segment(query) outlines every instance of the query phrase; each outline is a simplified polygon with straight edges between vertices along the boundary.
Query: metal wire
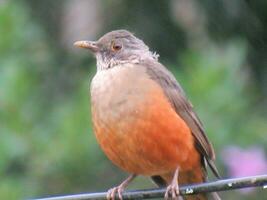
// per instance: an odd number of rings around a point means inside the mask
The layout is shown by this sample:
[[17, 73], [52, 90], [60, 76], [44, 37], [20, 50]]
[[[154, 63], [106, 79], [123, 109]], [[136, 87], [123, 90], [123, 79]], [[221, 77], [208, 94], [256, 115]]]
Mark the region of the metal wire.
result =
[[[262, 187], [263, 189], [267, 189], [267, 175], [258, 175], [260, 176], [255, 176], [239, 178], [227, 179], [204, 183], [185, 186], [180, 186], [180, 195], [189, 195], [201, 193], [212, 192], [231, 190], [252, 187]], [[159, 198], [164, 196], [165, 192], [165, 188], [158, 189], [137, 190], [133, 191], [125, 191], [123, 194], [123, 199], [125, 200], [148, 199]], [[77, 194], [72, 195], [53, 197], [34, 199], [32, 200], [106, 200], [106, 192], [101, 192], [97, 193]]]

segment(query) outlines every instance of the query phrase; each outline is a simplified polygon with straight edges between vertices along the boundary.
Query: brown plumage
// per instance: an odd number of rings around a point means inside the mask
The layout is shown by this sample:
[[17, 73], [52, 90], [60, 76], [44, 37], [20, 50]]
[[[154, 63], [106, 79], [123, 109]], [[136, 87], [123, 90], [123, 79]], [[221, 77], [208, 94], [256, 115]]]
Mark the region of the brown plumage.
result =
[[[114, 199], [117, 191], [120, 196], [122, 191], [135, 175], [141, 175], [150, 176], [155, 183], [160, 186], [168, 186], [165, 198], [172, 196], [173, 198], [178, 196], [178, 184], [202, 183], [206, 181], [206, 162], [216, 176], [220, 177], [214, 163], [215, 153], [205, 134], [202, 124], [193, 110], [192, 105], [187, 99], [181, 87], [172, 74], [162, 65], [157, 60], [157, 56], [149, 51], [148, 47], [140, 40], [127, 31], [121, 30], [108, 33], [95, 42], [83, 41], [75, 43], [78, 46], [90, 49], [96, 55], [98, 71], [91, 84], [91, 102], [94, 131], [101, 148], [112, 162], [124, 170], [134, 175], [125, 181], [119, 186], [109, 191], [107, 198]], [[190, 200], [207, 199], [206, 193], [183, 197]], [[218, 199], [214, 193], [212, 199]]]

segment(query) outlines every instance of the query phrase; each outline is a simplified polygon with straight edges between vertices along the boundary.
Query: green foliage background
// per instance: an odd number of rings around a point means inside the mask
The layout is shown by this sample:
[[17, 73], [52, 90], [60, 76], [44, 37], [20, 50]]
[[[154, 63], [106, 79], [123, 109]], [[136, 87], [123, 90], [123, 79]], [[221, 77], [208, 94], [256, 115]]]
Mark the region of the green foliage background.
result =
[[[96, 142], [91, 128], [89, 100], [89, 83], [95, 72], [95, 61], [87, 55], [79, 56], [66, 51], [53, 43], [57, 36], [51, 37], [47, 31], [47, 24], [34, 17], [40, 7], [35, 1], [6, 1], [0, 2], [0, 150], [0, 199], [21, 199], [53, 195], [104, 190], [120, 182], [126, 175], [110, 163], [103, 154]], [[190, 48], [182, 29], [163, 17], [169, 5], [161, 3], [143, 3], [139, 1], [120, 1], [121, 8], [128, 9], [125, 21], [115, 20], [126, 12], [119, 11], [112, 22], [107, 24], [100, 34], [106, 31], [123, 27], [135, 30], [136, 35], [141, 36], [159, 52], [163, 52], [161, 61], [172, 71], [183, 86], [205, 125], [209, 137], [215, 147], [218, 157], [218, 165], [223, 175], [228, 176], [219, 153], [230, 144], [243, 147], [259, 146], [267, 150], [266, 97], [264, 87], [266, 75], [262, 75], [266, 70], [266, 64], [263, 59], [257, 62], [263, 65], [259, 68], [256, 62], [250, 62], [249, 55], [254, 51], [248, 38], [232, 28], [224, 29], [231, 37], [218, 37], [225, 31], [211, 30], [209, 37], [220, 38], [206, 42], [205, 48]], [[146, 19], [146, 15], [150, 18], [158, 17], [158, 22], [153, 25], [151, 31], [143, 30], [141, 21], [133, 21], [136, 12]], [[227, 199], [255, 199], [255, 195], [259, 195], [263, 191], [243, 196], [236, 192], [221, 194]], [[136, 181], [131, 188], [153, 187], [147, 179], [140, 179]], [[168, 44], [177, 42], [177, 49], [170, 45], [172, 54], [168, 54]], [[104, 8], [113, 8], [111, 0], [107, 4], [103, 3]], [[181, 33], [181, 38], [172, 38], [168, 35]], [[42, 3], [43, 9], [50, 7], [52, 2], [47, 0], [47, 7]], [[153, 10], [162, 9], [162, 14], [156, 15]], [[204, 1], [203, 5], [207, 9], [211, 1]], [[59, 1], [58, 5], [51, 8], [59, 7], [65, 2]], [[163, 40], [156, 40], [160, 36]], [[229, 30], [236, 34], [231, 35]], [[266, 199], [263, 194], [261, 199]], [[209, 9], [206, 14], [210, 15]]]

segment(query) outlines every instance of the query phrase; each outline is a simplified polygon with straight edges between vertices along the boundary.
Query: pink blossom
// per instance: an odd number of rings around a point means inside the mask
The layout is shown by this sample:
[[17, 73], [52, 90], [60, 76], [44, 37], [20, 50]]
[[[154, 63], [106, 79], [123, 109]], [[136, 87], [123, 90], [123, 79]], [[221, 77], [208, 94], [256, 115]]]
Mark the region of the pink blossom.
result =
[[[256, 175], [267, 174], [267, 161], [265, 153], [263, 149], [259, 147], [252, 147], [247, 149], [243, 149], [239, 147], [235, 146], [229, 146], [223, 151], [222, 155], [222, 159], [227, 167], [229, 176], [234, 178], [235, 177], [240, 177], [251, 176]], [[253, 191], [249, 189], [249, 190], [245, 189], [247, 190], [240, 190], [243, 192], [247, 192]]]

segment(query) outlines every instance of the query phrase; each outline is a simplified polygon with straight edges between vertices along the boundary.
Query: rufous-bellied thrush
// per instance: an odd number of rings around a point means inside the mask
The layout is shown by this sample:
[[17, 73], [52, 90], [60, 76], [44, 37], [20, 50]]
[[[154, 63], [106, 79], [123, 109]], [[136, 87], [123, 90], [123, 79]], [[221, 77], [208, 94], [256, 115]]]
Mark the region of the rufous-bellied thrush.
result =
[[[122, 199], [122, 191], [136, 175], [150, 176], [157, 185], [167, 187], [165, 198], [182, 198], [179, 194], [179, 185], [205, 182], [207, 178], [206, 168], [207, 164], [218, 178], [219, 175], [214, 163], [215, 155], [213, 148], [206, 136], [202, 124], [194, 111], [191, 104], [187, 99], [183, 90], [175, 78], [158, 60], [158, 56], [150, 51], [144, 42], [125, 30], [117, 30], [108, 33], [96, 41], [79, 41], [74, 44], [76, 46], [88, 49], [95, 55], [97, 62], [97, 72], [91, 83], [91, 106], [94, 131], [98, 142], [109, 159], [115, 164], [127, 172], [131, 174], [122, 184], [108, 191], [107, 198], [114, 200], [117, 192], [120, 199]], [[218, 195], [214, 193], [210, 195], [200, 194], [182, 197], [185, 199], [196, 200], [208, 199], [208, 195], [213, 199], [219, 199]]]

